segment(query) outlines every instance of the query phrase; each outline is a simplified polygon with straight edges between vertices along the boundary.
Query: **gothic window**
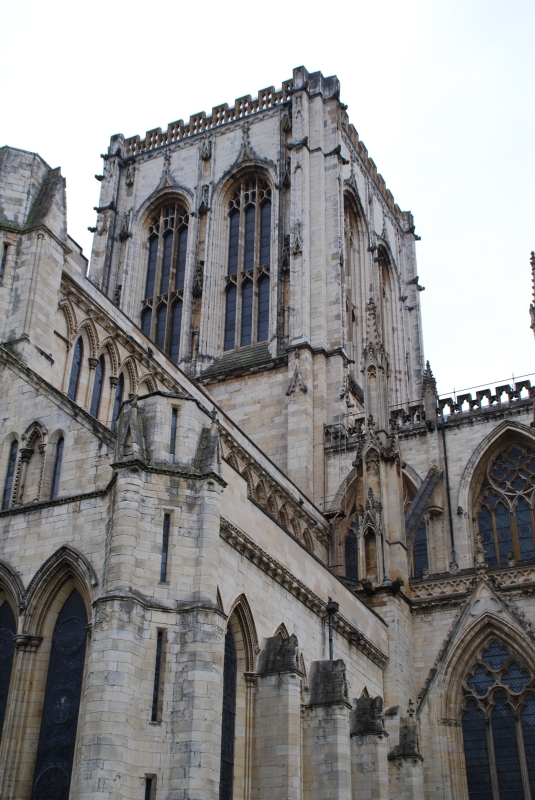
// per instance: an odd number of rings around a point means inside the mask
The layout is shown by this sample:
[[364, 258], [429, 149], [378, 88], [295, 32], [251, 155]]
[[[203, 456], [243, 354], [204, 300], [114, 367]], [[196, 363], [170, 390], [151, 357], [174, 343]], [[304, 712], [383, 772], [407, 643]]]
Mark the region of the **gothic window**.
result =
[[103, 384], [105, 373], [105, 360], [104, 355], [101, 355], [98, 360], [96, 368], [90, 409], [90, 413], [93, 417], [98, 418], [102, 393]]
[[74, 349], [71, 372], [68, 389], [68, 397], [75, 402], [79, 384], [83, 355], [83, 340], [81, 336], [77, 340]]
[[506, 566], [510, 560], [519, 561], [535, 558], [535, 549], [533, 509], [535, 478], [535, 448], [527, 443], [515, 442], [507, 445], [487, 464], [476, 505], [476, 512], [479, 532], [486, 553], [485, 558], [489, 566]]
[[354, 504], [349, 517], [349, 522], [344, 546], [345, 550], [345, 571], [346, 577], [355, 581], [359, 581], [358, 556], [358, 535], [359, 525], [356, 505]]
[[10, 507], [12, 494], [13, 486], [18, 450], [18, 442], [15, 440], [11, 441], [6, 477], [5, 482], [2, 506], [2, 510], [6, 510]]
[[0, 608], [0, 742], [2, 737], [2, 732], [5, 716], [14, 655], [14, 637], [16, 633], [16, 622], [14, 614], [8, 602], [4, 602]]
[[365, 553], [366, 575], [373, 578], [373, 577], [377, 576], [377, 558], [376, 535], [375, 531], [369, 530], [365, 535], [364, 539]]
[[229, 237], [226, 288], [224, 338], [224, 350], [234, 350], [237, 341], [241, 347], [268, 340], [269, 330], [269, 275], [271, 255], [271, 189], [265, 181], [254, 177], [243, 180], [235, 189], [228, 205], [228, 223]]
[[8, 245], [4, 243], [3, 248], [2, 256], [0, 262], [0, 285], [3, 281], [8, 253]]
[[526, 797], [535, 796], [535, 680], [532, 672], [519, 662], [502, 643], [494, 639], [476, 658], [464, 685], [462, 727], [469, 800], [522, 800]]
[[61, 472], [64, 446], [64, 441], [63, 437], [58, 440], [56, 447], [56, 453], [54, 465], [54, 469], [52, 489], [51, 499], [56, 499], [59, 491], [59, 484]]
[[118, 380], [115, 390], [111, 426], [112, 430], [116, 430], [115, 429], [123, 400], [124, 388], [124, 376], [122, 372]]
[[76, 740], [76, 735], [85, 659], [87, 628], [87, 613], [80, 593], [75, 588], [65, 602], [55, 624], [50, 655], [33, 781], [33, 798], [54, 798], [58, 800], [68, 800]]
[[236, 710], [237, 676], [237, 658], [236, 645], [230, 623], [226, 631], [223, 678], [223, 700], [221, 746], [221, 756], [220, 779], [219, 800], [232, 800], [233, 796], [234, 762]]
[[424, 569], [428, 569], [428, 550], [426, 524], [422, 521], [418, 526], [415, 534], [412, 551], [412, 576], [418, 578], [422, 577], [423, 571]]
[[178, 364], [180, 345], [180, 327], [182, 320], [182, 300], [185, 283], [189, 214], [181, 202], [177, 201], [163, 206], [151, 219], [149, 227], [147, 268], [145, 290], [140, 319], [141, 330], [147, 337], [152, 338], [158, 348], [167, 354], [174, 362]]

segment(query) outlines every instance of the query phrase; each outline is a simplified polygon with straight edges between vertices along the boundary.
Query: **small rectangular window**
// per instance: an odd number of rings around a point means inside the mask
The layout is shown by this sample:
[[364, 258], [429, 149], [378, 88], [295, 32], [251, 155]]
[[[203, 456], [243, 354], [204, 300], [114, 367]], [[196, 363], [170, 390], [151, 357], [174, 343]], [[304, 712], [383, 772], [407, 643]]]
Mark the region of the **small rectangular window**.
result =
[[145, 781], [145, 800], [155, 800], [156, 796], [156, 776], [146, 776]]
[[175, 407], [172, 411], [171, 429], [170, 444], [170, 456], [169, 460], [172, 465], [175, 461], [176, 431], [177, 429], [177, 410]]
[[9, 245], [5, 244], [3, 246], [3, 250], [0, 265], [0, 284], [3, 280], [8, 252], [8, 246]]
[[169, 539], [170, 519], [170, 515], [166, 514], [164, 517], [163, 530], [162, 544], [161, 563], [160, 582], [165, 582], [167, 579], [167, 571], [168, 555]]
[[159, 721], [160, 691], [160, 676], [162, 664], [162, 657], [164, 637], [164, 631], [158, 631], [157, 635], [156, 656], [154, 678], [153, 696], [152, 705], [151, 721], [155, 722]]

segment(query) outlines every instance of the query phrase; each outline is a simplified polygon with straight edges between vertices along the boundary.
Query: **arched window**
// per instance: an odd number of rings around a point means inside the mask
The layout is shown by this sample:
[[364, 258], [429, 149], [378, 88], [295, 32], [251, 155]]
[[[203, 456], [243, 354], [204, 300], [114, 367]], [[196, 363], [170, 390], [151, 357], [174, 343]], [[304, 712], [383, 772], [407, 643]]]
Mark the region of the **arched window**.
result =
[[219, 800], [232, 800], [233, 796], [235, 738], [236, 704], [237, 674], [237, 656], [235, 640], [230, 623], [227, 628], [225, 639], [224, 667], [223, 672], [223, 698], [221, 744], [221, 756], [220, 779]]
[[269, 275], [271, 252], [271, 189], [267, 183], [259, 178], [246, 178], [235, 188], [229, 201], [229, 239], [226, 298], [224, 350], [234, 349], [237, 340], [240, 346], [246, 346], [269, 339]]
[[116, 426], [120, 410], [123, 401], [124, 385], [124, 375], [121, 373], [117, 384], [115, 389], [114, 402], [112, 416], [111, 427], [114, 431]]
[[179, 358], [182, 317], [183, 304], [181, 300], [177, 300], [174, 304], [172, 309], [171, 316], [170, 344], [169, 351], [169, 356], [173, 363], [178, 364]]
[[[520, 800], [535, 794], [535, 681], [531, 670], [519, 662], [501, 642], [493, 640], [477, 656], [463, 685], [464, 690], [462, 726], [469, 800], [497, 800], [505, 798]], [[528, 766], [524, 775], [521, 766], [522, 760]]]
[[88, 620], [85, 605], [79, 592], [75, 588], [65, 602], [55, 624], [50, 655], [33, 781], [33, 798], [54, 798], [68, 800], [76, 740], [76, 735], [84, 669]]
[[55, 459], [52, 489], [51, 499], [56, 499], [59, 491], [59, 484], [61, 472], [64, 446], [64, 440], [62, 436], [58, 441], [56, 447], [56, 455]]
[[2, 737], [2, 733], [6, 710], [14, 655], [14, 637], [16, 633], [16, 620], [12, 609], [8, 602], [4, 602], [0, 608], [0, 742]]
[[71, 372], [68, 389], [68, 397], [75, 402], [76, 399], [79, 383], [81, 371], [83, 355], [83, 340], [81, 336], [77, 340], [74, 349]]
[[377, 557], [376, 534], [374, 530], [368, 530], [365, 535], [364, 540], [365, 551], [366, 573], [367, 577], [372, 577], [377, 576]]
[[345, 542], [345, 555], [346, 577], [347, 577], [358, 582], [358, 541], [357, 536], [354, 530], [350, 529], [347, 534]]
[[105, 359], [103, 353], [99, 358], [96, 366], [90, 410], [90, 413], [93, 417], [98, 418], [102, 393], [103, 384], [105, 373]]
[[412, 551], [412, 576], [418, 578], [422, 577], [423, 571], [424, 569], [428, 569], [428, 554], [427, 535], [426, 524], [422, 521], [419, 525], [416, 531]]
[[171, 356], [173, 344], [180, 346], [180, 338], [176, 339], [173, 313], [167, 314], [167, 308], [176, 308], [177, 297], [182, 299], [185, 282], [185, 275], [187, 252], [189, 214], [181, 202], [177, 201], [163, 206], [152, 216], [149, 228], [147, 271], [145, 290], [140, 319], [141, 329], [144, 334], [153, 339], [158, 347], [169, 355], [178, 364], [178, 354]]
[[517, 441], [507, 445], [487, 464], [476, 503], [476, 511], [479, 533], [482, 539], [486, 561], [489, 566], [507, 565], [510, 559], [517, 561], [535, 558], [535, 547], [533, 509], [535, 478], [535, 448], [529, 444]]
[[7, 510], [10, 506], [11, 502], [14, 478], [18, 451], [18, 441], [12, 440], [10, 447], [9, 456], [2, 504], [2, 510]]

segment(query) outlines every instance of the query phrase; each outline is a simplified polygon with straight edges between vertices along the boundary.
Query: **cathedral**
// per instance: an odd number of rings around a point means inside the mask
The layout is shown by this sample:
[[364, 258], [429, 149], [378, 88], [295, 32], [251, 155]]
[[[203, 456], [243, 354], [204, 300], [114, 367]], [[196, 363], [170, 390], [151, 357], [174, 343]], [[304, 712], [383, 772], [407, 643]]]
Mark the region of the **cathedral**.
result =
[[0, 493], [0, 799], [5, 800], [530, 800], [535, 800], [535, 388], [526, 380], [441, 398], [423, 346], [415, 220], [400, 209], [348, 116], [337, 79], [298, 67], [279, 90], [272, 87], [130, 138], [112, 135], [103, 163], [90, 261], [68, 233], [65, 178], [38, 155], [9, 146], [0, 147]]

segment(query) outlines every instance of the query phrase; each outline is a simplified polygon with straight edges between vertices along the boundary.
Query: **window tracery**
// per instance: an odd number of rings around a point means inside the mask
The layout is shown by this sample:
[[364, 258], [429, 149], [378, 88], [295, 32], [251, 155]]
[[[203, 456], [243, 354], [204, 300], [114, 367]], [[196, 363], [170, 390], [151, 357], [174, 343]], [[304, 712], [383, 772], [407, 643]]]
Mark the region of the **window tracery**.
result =
[[251, 177], [242, 181], [233, 192], [228, 204], [228, 224], [229, 236], [226, 287], [224, 335], [224, 350], [234, 349], [237, 341], [241, 347], [268, 340], [269, 331], [269, 314], [272, 192], [268, 183], [260, 178]]
[[517, 659], [504, 644], [495, 639], [485, 645], [477, 656], [464, 683], [462, 726], [469, 800], [522, 800], [526, 797], [535, 796], [535, 679], [531, 670]]
[[530, 444], [517, 441], [507, 445], [487, 464], [476, 504], [476, 512], [479, 531], [485, 551], [485, 560], [489, 566], [507, 566], [510, 560], [519, 561], [535, 558], [535, 549], [533, 508], [535, 481], [535, 448]]
[[140, 319], [141, 331], [156, 343], [157, 347], [166, 353], [174, 363], [178, 363], [180, 352], [180, 338], [182, 318], [182, 308], [186, 269], [189, 222], [189, 212], [179, 200], [162, 206], [151, 219], [149, 227], [147, 267], [145, 289]]

